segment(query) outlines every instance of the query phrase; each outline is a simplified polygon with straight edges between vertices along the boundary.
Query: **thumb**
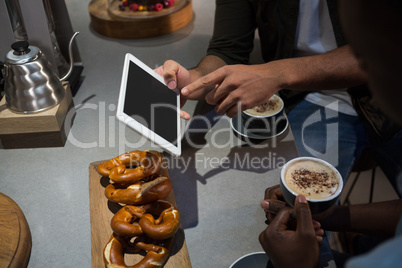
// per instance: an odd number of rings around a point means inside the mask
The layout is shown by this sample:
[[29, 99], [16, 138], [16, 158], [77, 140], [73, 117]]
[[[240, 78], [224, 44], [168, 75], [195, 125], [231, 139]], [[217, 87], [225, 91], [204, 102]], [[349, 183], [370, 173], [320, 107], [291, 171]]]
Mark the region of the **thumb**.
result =
[[163, 74], [163, 65], [160, 66], [154, 69], [155, 72], [162, 76]]
[[182, 118], [186, 120], [189, 120], [190, 118], [190, 114], [182, 110], [180, 110], [180, 118]]
[[309, 232], [309, 231], [313, 232], [314, 230], [311, 213], [308, 203], [306, 199], [303, 195], [300, 195], [296, 197], [294, 206], [297, 219], [297, 230], [300, 230], [304, 232]]

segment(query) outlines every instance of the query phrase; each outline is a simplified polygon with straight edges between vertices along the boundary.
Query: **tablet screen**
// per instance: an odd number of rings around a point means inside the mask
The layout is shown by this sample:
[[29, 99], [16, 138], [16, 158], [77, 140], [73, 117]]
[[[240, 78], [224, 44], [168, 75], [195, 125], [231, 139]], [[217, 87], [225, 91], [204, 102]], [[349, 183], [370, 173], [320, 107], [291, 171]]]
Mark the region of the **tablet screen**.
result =
[[178, 91], [170, 90], [163, 82], [163, 78], [131, 54], [127, 54], [124, 67], [120, 94], [117, 112], [117, 118], [125, 123], [133, 129], [163, 148], [176, 155], [180, 155], [181, 151], [180, 140], [179, 96]]
[[128, 115], [134, 117], [139, 117], [145, 121], [149, 129], [150, 129], [171, 143], [177, 143], [177, 121], [176, 100], [177, 98], [176, 93], [168, 89], [165, 85], [161, 83], [141, 68], [132, 62], [130, 61], [127, 81], [126, 90], [125, 102], [123, 111]]

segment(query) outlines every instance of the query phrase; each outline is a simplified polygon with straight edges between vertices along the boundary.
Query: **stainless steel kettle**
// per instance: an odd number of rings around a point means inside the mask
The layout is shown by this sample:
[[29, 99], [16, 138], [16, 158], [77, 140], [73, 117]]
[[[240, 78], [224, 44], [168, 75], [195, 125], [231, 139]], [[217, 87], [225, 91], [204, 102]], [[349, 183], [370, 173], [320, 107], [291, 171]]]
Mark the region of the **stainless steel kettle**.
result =
[[70, 67], [66, 75], [62, 78], [58, 78], [55, 68], [48, 61], [43, 53], [38, 47], [32, 46], [26, 41], [21, 41], [11, 44], [12, 50], [7, 53], [5, 58], [3, 71], [5, 96], [7, 107], [12, 111], [18, 113], [33, 113], [42, 111], [50, 108], [60, 103], [63, 99], [65, 95], [65, 90], [61, 82], [65, 80], [70, 76], [73, 66], [72, 44], [74, 39], [80, 32], [76, 32], [72, 37], [69, 44]]

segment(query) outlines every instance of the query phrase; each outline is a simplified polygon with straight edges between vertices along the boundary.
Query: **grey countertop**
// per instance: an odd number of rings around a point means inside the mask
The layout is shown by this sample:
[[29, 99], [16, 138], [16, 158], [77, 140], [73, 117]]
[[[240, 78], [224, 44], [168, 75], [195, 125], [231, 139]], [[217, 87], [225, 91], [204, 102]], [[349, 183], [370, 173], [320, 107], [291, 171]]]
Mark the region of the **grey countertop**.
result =
[[[76, 39], [83, 63], [82, 83], [74, 99], [77, 111], [76, 117], [64, 147], [29, 149], [0, 149], [0, 191], [10, 197], [20, 206], [26, 217], [32, 233], [32, 251], [28, 267], [91, 267], [91, 237], [88, 180], [88, 167], [90, 163], [114, 157], [124, 152], [137, 149], [159, 149], [116, 121], [115, 114], [124, 56], [129, 51], [153, 69], [168, 59], [174, 59], [187, 68], [195, 66], [205, 53], [213, 27], [215, 0], [193, 0], [193, 7], [195, 15], [193, 21], [183, 29], [169, 35], [141, 40], [118, 40], [99, 35], [91, 29], [88, 11], [88, 1], [66, 0], [67, 6], [74, 30], [82, 32]], [[193, 114], [203, 115], [202, 119], [183, 122], [183, 154], [179, 157], [167, 156], [177, 204], [180, 211], [188, 249], [193, 267], [227, 267], [244, 254], [262, 250], [257, 237], [265, 227], [265, 216], [260, 204], [266, 188], [279, 182], [279, 168], [288, 160], [297, 156], [292, 134], [289, 129], [277, 137], [256, 144], [239, 139], [230, 128], [230, 120], [225, 116], [218, 116], [207, 104], [190, 101], [182, 108]], [[202, 129], [199, 133], [193, 129]], [[259, 55], [252, 54], [257, 59]]]

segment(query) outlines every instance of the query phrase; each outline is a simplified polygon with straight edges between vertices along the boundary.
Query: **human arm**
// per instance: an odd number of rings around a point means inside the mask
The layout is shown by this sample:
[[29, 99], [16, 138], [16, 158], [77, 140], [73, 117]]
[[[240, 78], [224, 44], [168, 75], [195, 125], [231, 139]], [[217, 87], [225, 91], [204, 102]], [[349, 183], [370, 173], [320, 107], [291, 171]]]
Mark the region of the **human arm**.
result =
[[[227, 64], [223, 60], [216, 56], [210, 55], [206, 55], [200, 62], [196, 67], [188, 70], [175, 61], [171, 60], [167, 60], [163, 65], [155, 69], [156, 72], [163, 76], [165, 82], [169, 89], [173, 89], [177, 88], [180, 89], [196, 80], [205, 75]], [[207, 89], [204, 90], [200, 90], [192, 94], [187, 95], [185, 99], [191, 99], [196, 100], [205, 98], [205, 92]]]
[[[184, 86], [199, 78], [208, 73], [226, 64], [223, 60], [216, 56], [210, 55], [206, 55], [201, 61], [195, 68], [188, 70], [175, 61], [171, 60], [167, 60], [163, 65], [154, 70], [163, 77], [166, 84], [169, 89], [180, 89]], [[187, 96], [180, 95], [180, 100], [181, 106], [182, 108], [188, 99], [195, 100], [204, 99], [206, 94], [211, 89], [205, 88], [205, 90], [198, 90], [195, 94], [191, 94]], [[190, 115], [181, 109], [180, 113], [180, 117], [184, 119], [190, 119]]]
[[284, 77], [282, 79], [284, 88], [293, 90], [310, 91], [334, 89], [345, 88], [359, 85], [365, 83], [367, 79], [366, 73], [360, 69], [359, 64], [349, 44], [325, 53], [311, 56], [295, 58], [291, 58], [278, 61], [276, 67], [280, 70], [284, 70], [282, 73]]
[[402, 199], [394, 200], [365, 204], [361, 204], [346, 206], [334, 206], [327, 211], [319, 215], [314, 216], [315, 219], [319, 221], [324, 229], [331, 231], [344, 231], [355, 232], [372, 235], [387, 236], [394, 236], [398, 222], [402, 215]]
[[[333, 231], [342, 231], [357, 232], [366, 234], [390, 236], [394, 235], [398, 222], [402, 214], [402, 199], [394, 200], [365, 204], [359, 204], [347, 206], [333, 206], [323, 213], [313, 215], [313, 219], [321, 224], [321, 226], [324, 230]], [[274, 186], [266, 189], [265, 194], [265, 199], [260, 203], [266, 213], [267, 220], [272, 221], [280, 209], [286, 205], [281, 191], [279, 185]]]
[[281, 89], [287, 89], [303, 91], [309, 91], [329, 89], [336, 89], [358, 85], [366, 82], [366, 76], [364, 72], [360, 70], [358, 63], [349, 45], [347, 45], [323, 54], [305, 57], [284, 59], [257, 65], [227, 65], [199, 78], [183, 88], [181, 92], [183, 96], [190, 96], [201, 90], [205, 95], [205, 88], [216, 85], [206, 96], [206, 101], [211, 104], [216, 106], [216, 112], [221, 114], [225, 113], [230, 117], [236, 116], [239, 110], [244, 110], [255, 106], [261, 104]]
[[[282, 208], [286, 207], [290, 207], [285, 201], [279, 185], [274, 186], [270, 187], [265, 190], [264, 200], [261, 202], [261, 206], [264, 210], [266, 214], [267, 224], [271, 223]], [[322, 242], [322, 237], [324, 233], [323, 228], [322, 230], [321, 225], [317, 220], [312, 219], [312, 223], [314, 227], [318, 242]], [[294, 219], [290, 225], [295, 225]]]
[[[176, 88], [180, 89], [188, 84], [209, 73], [227, 64], [242, 63], [248, 63], [249, 57], [254, 45], [254, 38], [256, 26], [254, 11], [251, 2], [246, 0], [236, 1], [217, 0], [215, 12], [213, 33], [207, 50], [207, 54], [195, 68], [187, 70], [176, 62], [170, 60], [165, 62], [164, 65], [155, 70], [163, 76], [166, 83], [170, 89]], [[204, 99], [207, 92], [214, 88], [206, 87], [193, 94], [189, 94], [184, 98], [182, 94], [182, 106], [187, 99]]]
[[295, 200], [295, 212], [297, 220], [297, 226], [295, 230], [289, 229], [288, 223], [292, 213], [292, 209], [287, 207], [283, 208], [269, 225], [259, 236], [260, 243], [274, 265], [276, 268], [287, 267], [317, 267], [319, 258], [319, 250], [315, 232], [311, 220], [311, 213], [307, 202], [304, 196], [298, 196]]
[[[231, 64], [235, 63], [248, 62], [249, 55], [253, 48], [255, 29], [256, 29], [254, 12], [252, 10], [252, 5], [247, 1], [222, 1], [218, 0], [216, 3], [213, 33], [207, 50], [207, 54], [199, 63], [195, 68], [187, 70], [178, 63], [171, 60], [166, 61], [163, 65], [155, 70], [163, 76], [166, 83], [170, 89], [176, 88], [181, 89], [185, 86], [225, 65], [227, 62]], [[204, 99], [207, 89], [200, 89], [197, 93], [192, 94], [188, 94], [186, 98], [191, 99]]]

